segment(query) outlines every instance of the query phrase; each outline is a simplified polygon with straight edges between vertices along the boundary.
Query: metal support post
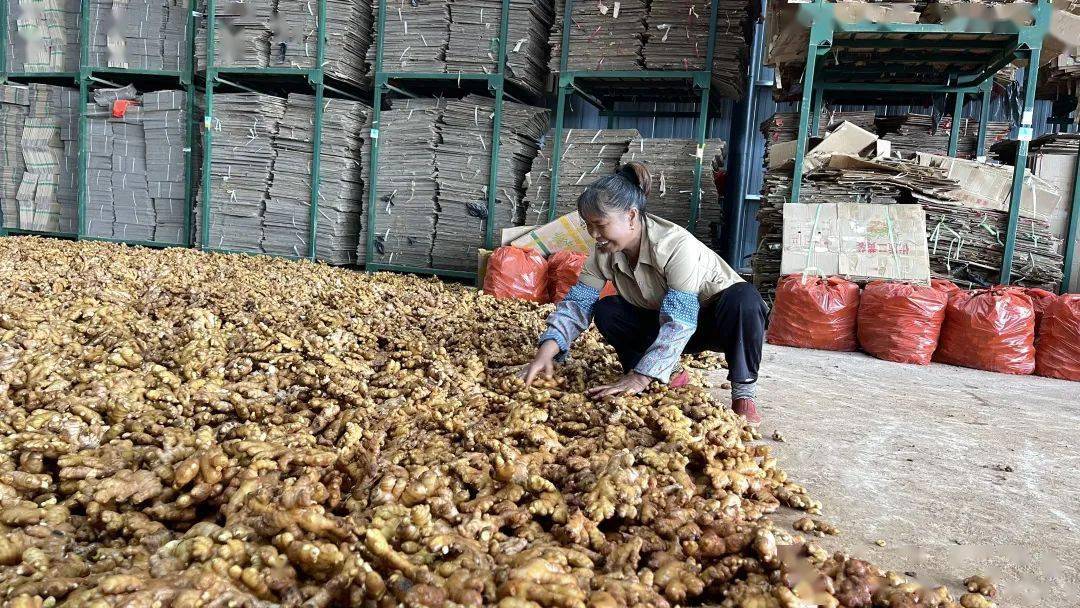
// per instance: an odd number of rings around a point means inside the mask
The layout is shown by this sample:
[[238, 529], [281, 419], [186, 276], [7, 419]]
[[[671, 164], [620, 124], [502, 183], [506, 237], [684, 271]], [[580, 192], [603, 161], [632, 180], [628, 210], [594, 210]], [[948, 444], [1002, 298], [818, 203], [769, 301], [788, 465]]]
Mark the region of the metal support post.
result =
[[1080, 148], [1076, 160], [1076, 165], [1069, 217], [1069, 222], [1066, 236], [1063, 272], [1063, 277], [1060, 293], [1068, 293], [1072, 277], [1072, 269], [1076, 254], [1076, 243], [1080, 226]]
[[379, 6], [375, 37], [376, 49], [374, 71], [375, 77], [373, 94], [372, 115], [372, 123], [369, 135], [371, 142], [369, 153], [369, 166], [368, 179], [365, 185], [367, 189], [367, 199], [365, 241], [365, 262], [370, 269], [374, 263], [375, 247], [375, 209], [377, 202], [377, 177], [379, 146], [379, 134], [381, 114], [382, 97], [386, 83], [382, 73], [385, 25], [386, 19], [386, 0], [379, 0]]
[[818, 136], [820, 133], [820, 121], [824, 103], [823, 105], [824, 88], [818, 87], [814, 89], [810, 131], [811, 136]]
[[81, 0], [80, 9], [79, 74], [78, 83], [79, 89], [77, 149], [77, 165], [76, 170], [77, 192], [77, 205], [76, 233], [77, 238], [85, 235], [87, 231], [87, 215], [86, 211], [88, 195], [87, 173], [88, 157], [88, 130], [87, 110], [89, 91], [89, 84], [91, 76], [89, 64], [89, 47], [90, 13], [89, 0]]
[[484, 224], [484, 247], [489, 250], [494, 248], [495, 243], [494, 234], [498, 185], [499, 158], [501, 145], [501, 132], [505, 86], [505, 67], [507, 59], [507, 43], [510, 14], [510, 0], [502, 0], [502, 8], [496, 58], [496, 73], [488, 79], [488, 88], [493, 91], [495, 99], [492, 129], [492, 142], [490, 152], [487, 192], [487, 212]]
[[[691, 205], [688, 229], [693, 233], [696, 232], [697, 224], [700, 213], [701, 200], [703, 192], [702, 184], [705, 144], [708, 128], [708, 117], [712, 79], [711, 75], [713, 65], [718, 12], [718, 0], [712, 0], [710, 11], [710, 23], [708, 43], [704, 68], [702, 72], [694, 75], [694, 85], [699, 89], [699, 113], [695, 127], [696, 133], [696, 142], [693, 187], [691, 195]], [[710, 172], [709, 178], [713, 179]]]
[[309, 213], [309, 233], [307, 257], [314, 261], [317, 257], [317, 229], [321, 174], [321, 150], [324, 108], [324, 71], [326, 40], [326, 27], [327, 11], [326, 0], [318, 0], [316, 63], [309, 77], [309, 81], [314, 87], [314, 95], [311, 176]]
[[203, 154], [202, 161], [202, 203], [200, 213], [200, 231], [199, 246], [204, 251], [209, 249], [211, 212], [211, 171], [213, 140], [213, 98], [217, 75], [215, 51], [216, 19], [216, 0], [207, 0], [206, 9], [206, 67], [204, 101], [204, 117], [202, 123], [203, 140], [202, 145]]
[[991, 108], [991, 96], [993, 80], [991, 79], [982, 85], [981, 90], [981, 98], [980, 119], [975, 153], [976, 159], [980, 162], [984, 162], [986, 158], [986, 137]]
[[804, 73], [803, 91], [800, 106], [799, 121], [797, 127], [797, 139], [790, 198], [790, 203], [798, 203], [801, 189], [802, 176], [807, 146], [811, 98], [814, 86], [815, 71], [817, 60], [816, 48], [811, 44]]
[[1041, 47], [1035, 46], [1027, 50], [1028, 66], [1025, 70], [1024, 101], [1022, 109], [1021, 123], [1019, 127], [1017, 151], [1015, 162], [1006, 237], [1003, 254], [999, 283], [1005, 285], [1011, 282], [1011, 268], [1015, 250], [1017, 230], [1022, 200], [1023, 185], [1027, 161], [1029, 143], [1032, 138], [1033, 107], [1039, 69], [1037, 69]]
[[955, 96], [951, 124], [950, 137], [948, 147], [948, 156], [953, 157], [957, 157], [960, 132], [960, 127], [965, 97], [964, 91], [956, 91]]
[[565, 0], [562, 25], [562, 35], [560, 51], [559, 76], [556, 115], [551, 153], [552, 163], [549, 191], [549, 197], [548, 222], [553, 221], [556, 216], [556, 206], [562, 148], [563, 130], [567, 97], [570, 88], [574, 86], [574, 76], [567, 73], [568, 52], [570, 41], [570, 28], [572, 24], [572, 12], [574, 0]]
[[185, 167], [183, 237], [181, 243], [186, 247], [191, 247], [193, 243], [193, 237], [192, 232], [194, 195], [193, 191], [194, 167], [194, 151], [196, 143], [195, 130], [195, 68], [194, 45], [196, 31], [195, 12], [189, 5], [188, 18], [188, 30], [186, 36], [186, 65], [180, 66], [184, 74], [183, 85], [186, 91], [185, 145], [184, 149]]

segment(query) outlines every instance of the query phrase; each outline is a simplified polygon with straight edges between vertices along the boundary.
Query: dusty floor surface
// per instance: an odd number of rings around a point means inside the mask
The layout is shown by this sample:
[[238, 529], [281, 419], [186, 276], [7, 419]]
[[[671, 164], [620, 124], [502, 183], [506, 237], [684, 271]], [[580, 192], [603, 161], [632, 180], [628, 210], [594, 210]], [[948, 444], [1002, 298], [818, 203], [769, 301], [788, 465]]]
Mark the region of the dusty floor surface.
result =
[[[972, 573], [993, 575], [1002, 588], [999, 607], [1074, 608], [1080, 606], [1080, 384], [1031, 376], [1016, 377], [936, 364], [926, 367], [889, 363], [858, 353], [836, 353], [767, 346], [759, 382], [763, 441], [773, 446], [783, 468], [824, 504], [822, 519], [840, 527], [841, 536], [819, 540], [828, 549], [842, 549], [899, 572], [907, 572], [924, 584], [955, 586]], [[801, 514], [779, 513], [777, 519], [789, 525]], [[785, 442], [771, 440], [774, 429], [783, 434]]]

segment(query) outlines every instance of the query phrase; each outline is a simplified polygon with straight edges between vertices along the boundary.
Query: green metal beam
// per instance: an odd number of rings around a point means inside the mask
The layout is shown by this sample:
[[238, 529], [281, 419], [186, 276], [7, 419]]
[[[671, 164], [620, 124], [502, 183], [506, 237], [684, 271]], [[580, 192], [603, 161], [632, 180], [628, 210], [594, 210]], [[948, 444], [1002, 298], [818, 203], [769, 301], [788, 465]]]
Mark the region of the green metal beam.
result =
[[202, 203], [200, 211], [200, 248], [205, 251], [210, 249], [211, 196], [212, 181], [211, 177], [213, 142], [213, 101], [215, 82], [218, 71], [215, 66], [216, 60], [216, 0], [206, 0], [206, 74], [204, 96], [204, 115], [202, 123]]
[[193, 244], [193, 234], [194, 178], [195, 169], [194, 164], [194, 152], [196, 145], [196, 124], [195, 113], [196, 109], [194, 80], [195, 60], [194, 52], [195, 46], [196, 28], [195, 11], [189, 5], [187, 17], [186, 45], [187, 51], [185, 59], [187, 63], [183, 67], [185, 72], [186, 104], [185, 144], [184, 153], [185, 160], [184, 213], [183, 225], [184, 229], [184, 245], [190, 248]]
[[1060, 290], [1063, 294], [1068, 292], [1072, 278], [1072, 270], [1076, 256], [1076, 243], [1080, 230], [1080, 150], [1078, 150], [1069, 216], [1069, 221], [1066, 235], [1063, 268], [1063, 277]]
[[152, 248], [187, 248], [187, 243], [173, 243], [158, 241], [117, 239], [108, 237], [100, 237], [84, 235], [77, 237], [82, 241], [106, 242], [132, 246]]
[[184, 70], [167, 70], [145, 69], [117, 68], [118, 67], [89, 67], [90, 74], [110, 74], [140, 76], [155, 76], [181, 79], [184, 75]]
[[1036, 47], [1026, 52], [1029, 66], [1036, 66], [1025, 70], [1024, 98], [1022, 108], [1021, 121], [1018, 132], [1018, 143], [1014, 169], [1006, 238], [1002, 261], [999, 283], [1005, 285], [1011, 282], [1011, 268], [1015, 250], [1017, 230], [1022, 201], [1023, 182], [1026, 168], [1029, 143], [1032, 138], [1033, 106], [1039, 71], [1037, 68], [1041, 49]]
[[948, 156], [953, 157], [957, 157], [961, 121], [965, 97], [965, 93], [958, 93], [954, 95], [954, 105], [951, 122], [950, 137], [948, 147]]
[[565, 108], [569, 91], [574, 82], [574, 72], [567, 71], [573, 4], [574, 0], [565, 0], [562, 18], [562, 35], [560, 51], [558, 87], [556, 105], [556, 117], [553, 135], [553, 139], [551, 143], [552, 165], [549, 181], [548, 222], [553, 221], [556, 216], [557, 193], [559, 185], [559, 175], [561, 163], [563, 132], [565, 115]]
[[505, 68], [507, 60], [507, 45], [509, 32], [510, 10], [510, 0], [502, 0], [500, 20], [500, 30], [497, 43], [496, 62], [496, 77], [488, 80], [488, 87], [494, 91], [494, 113], [492, 127], [492, 142], [490, 152], [486, 215], [484, 223], [484, 245], [486, 249], [493, 249], [495, 244], [494, 231], [496, 216], [496, 206], [498, 190], [498, 177], [501, 143], [501, 130], [503, 115], [505, 80]]
[[905, 84], [882, 82], [827, 82], [823, 83], [819, 82], [817, 86], [829, 91], [869, 92], [892, 93], [953, 93], [958, 91], [967, 93], [979, 91], [979, 87], [926, 84]]
[[708, 122], [709, 99], [711, 91], [711, 72], [714, 56], [718, 8], [719, 0], [712, 0], [710, 12], [710, 26], [705, 65], [710, 75], [709, 79], [703, 82], [695, 74], [694, 81], [700, 96], [698, 103], [699, 115], [695, 124], [696, 143], [694, 168], [693, 189], [691, 195], [691, 205], [688, 229], [692, 234], [696, 232], [697, 224], [700, 214], [701, 200], [703, 192], [702, 183], [705, 146], [705, 140], [707, 136]]
[[[311, 77], [317, 69], [313, 68], [273, 67], [240, 67], [214, 66], [210, 64], [209, 53], [209, 47], [207, 51], [208, 58], [207, 62], [208, 66], [205, 71], [208, 79], [213, 74], [234, 75], [271, 75], [305, 77]], [[209, 16], [209, 7], [207, 13]]]
[[386, 0], [378, 0], [378, 13], [376, 22], [375, 41], [376, 47], [375, 62], [373, 67], [376, 81], [373, 92], [372, 121], [369, 136], [371, 143], [369, 151], [369, 167], [367, 183], [367, 199], [365, 241], [365, 266], [370, 270], [374, 268], [376, 219], [378, 159], [380, 145], [379, 138], [379, 131], [381, 124], [381, 109], [383, 92], [386, 85], [379, 82], [379, 77], [382, 72], [386, 16]]
[[[560, 71], [560, 74], [566, 74], [572, 76], [574, 80], [587, 79], [618, 80], [616, 79], [645, 81], [662, 80], [692, 80], [701, 72], [692, 70], [585, 70]], [[564, 28], [564, 32], [568, 33], [568, 29]]]
[[87, 170], [88, 166], [88, 122], [87, 109], [91, 76], [89, 56], [90, 0], [80, 0], [80, 15], [81, 19], [79, 49], [79, 78], [78, 82], [79, 90], [77, 148], [77, 166], [76, 170], [77, 192], [77, 210], [76, 231], [80, 238], [87, 233], [87, 215], [86, 210], [88, 198]]
[[9, 235], [18, 236], [31, 236], [50, 237], [68, 239], [77, 239], [79, 234], [72, 232], [56, 232], [32, 230], [28, 229], [9, 228], [5, 230]]
[[321, 176], [321, 149], [324, 113], [324, 75], [325, 51], [327, 38], [326, 31], [327, 9], [326, 0], [318, 0], [317, 5], [318, 18], [317, 27], [316, 66], [309, 77], [309, 82], [314, 86], [314, 98], [313, 119], [311, 177], [309, 199], [309, 214], [308, 257], [313, 261], [317, 259], [317, 248], [318, 234], [317, 229]]
[[986, 137], [988, 124], [990, 116], [991, 104], [992, 81], [988, 80], [982, 87], [981, 98], [980, 119], [976, 144], [976, 158], [981, 162], [985, 161], [986, 149]]
[[956, 50], [1005, 49], [1008, 41], [979, 39], [973, 40], [935, 39], [905, 38], [901, 39], [893, 38], [868, 39], [864, 38], [833, 38], [833, 49], [854, 49], [858, 48], [873, 49], [901, 49]]
[[367, 263], [365, 268], [369, 271], [389, 271], [434, 276], [439, 276], [468, 279], [475, 279], [478, 274], [474, 271], [447, 270], [421, 267], [378, 263]]

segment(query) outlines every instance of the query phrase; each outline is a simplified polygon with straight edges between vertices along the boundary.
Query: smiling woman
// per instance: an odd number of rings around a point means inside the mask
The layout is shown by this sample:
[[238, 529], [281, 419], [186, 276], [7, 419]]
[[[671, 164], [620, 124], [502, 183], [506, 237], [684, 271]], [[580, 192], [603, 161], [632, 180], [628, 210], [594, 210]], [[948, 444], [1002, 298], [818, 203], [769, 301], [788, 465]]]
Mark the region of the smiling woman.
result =
[[[688, 383], [688, 375], [678, 367], [681, 354], [715, 350], [726, 354], [732, 388], [732, 408], [753, 423], [761, 421], [756, 409], [756, 382], [768, 309], [756, 291], [712, 251], [682, 227], [646, 212], [646, 199], [652, 184], [646, 165], [634, 161], [589, 186], [578, 199], [578, 209], [597, 245], [588, 257], [579, 280], [548, 318], [548, 328], [541, 336], [538, 352], [523, 374], [529, 384], [540, 374], [551, 376], [555, 362], [564, 360], [571, 343], [595, 321], [599, 331], [617, 352], [625, 374], [617, 383], [591, 389], [588, 394], [596, 398], [644, 391], [654, 380], [678, 388]], [[615, 286], [618, 295], [600, 300], [598, 294], [608, 280]]]

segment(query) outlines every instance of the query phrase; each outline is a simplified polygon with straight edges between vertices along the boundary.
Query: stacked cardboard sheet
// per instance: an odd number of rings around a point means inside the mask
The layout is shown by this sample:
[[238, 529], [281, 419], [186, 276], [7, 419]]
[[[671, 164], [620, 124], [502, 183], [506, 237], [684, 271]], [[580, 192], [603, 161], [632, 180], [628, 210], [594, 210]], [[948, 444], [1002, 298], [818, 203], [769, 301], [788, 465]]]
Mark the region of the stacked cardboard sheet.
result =
[[[636, 129], [569, 129], [563, 135], [555, 215], [559, 216], [576, 211], [578, 198], [587, 186], [601, 177], [615, 173], [633, 140], [641, 135]], [[554, 134], [549, 132], [538, 168], [535, 164], [531, 177], [526, 218], [527, 224], [543, 224], [547, 222], [552, 168], [551, 156]]]
[[[626, 2], [588, 2], [574, 1], [572, 8], [567, 65], [568, 70], [635, 70], [644, 68], [643, 47], [647, 33], [646, 19], [649, 7], [647, 0], [630, 0]], [[564, 23], [561, 18], [556, 18], [550, 41], [551, 48], [550, 63], [552, 73], [559, 71]], [[555, 0], [556, 16], [564, 15], [565, 0]]]
[[[877, 119], [878, 134], [891, 141], [893, 151], [908, 156], [921, 152], [947, 156], [951, 130], [951, 117], [943, 117], [937, 124], [931, 116], [918, 114], [905, 114], [903, 115], [881, 117]], [[961, 120], [957, 152], [957, 156], [963, 158], [975, 158], [979, 121], [965, 118]], [[988, 122], [985, 149], [1006, 137], [1011, 129], [1011, 122]]]
[[[645, 39], [642, 53], [645, 67], [651, 70], [706, 70], [711, 2], [707, 0], [683, 0], [653, 1], [650, 5], [647, 19], [648, 35]], [[714, 81], [725, 97], [740, 97], [745, 88], [744, 70], [747, 48], [746, 26], [748, 21], [748, 3], [743, 0], [718, 0], [717, 24], [712, 68]]]
[[99, 67], [153, 70], [179, 70], [187, 67], [187, 21], [190, 8], [188, 0], [90, 0], [91, 17], [89, 39], [90, 66]]
[[3, 212], [4, 227], [16, 229], [72, 233], [77, 231], [77, 197], [75, 181], [78, 90], [42, 84], [0, 86], [0, 144], [4, 163], [0, 170], [0, 208]]
[[[273, 143], [286, 107], [286, 99], [269, 95], [249, 93], [215, 94], [212, 126], [212, 142], [210, 166], [209, 219], [209, 247], [249, 253], [263, 253], [264, 229], [264, 215], [276, 152]], [[197, 234], [201, 234], [202, 208], [205, 194], [200, 191], [196, 211]]]
[[[694, 168], [697, 148], [696, 141], [687, 139], [643, 138], [639, 136], [630, 142], [628, 150], [622, 157], [621, 164], [636, 161], [646, 163], [652, 178], [652, 187], [648, 200], [647, 211], [680, 225], [689, 226], [691, 217], [691, 202], [694, 186]], [[722, 210], [720, 204], [720, 195], [712, 178], [714, 169], [724, 166], [725, 143], [718, 139], [705, 140], [700, 187], [700, 205], [694, 235], [711, 246], [718, 247], [718, 243], [714, 242], [722, 222]]]
[[432, 253], [434, 267], [466, 270], [474, 267], [475, 261], [471, 257], [478, 247], [484, 247], [484, 230], [489, 219], [497, 236], [501, 229], [519, 224], [523, 209], [525, 174], [530, 171], [539, 146], [539, 141], [547, 126], [547, 110], [509, 102], [504, 108], [500, 133], [500, 150], [496, 186], [494, 216], [489, 218], [487, 205], [493, 119], [493, 99], [471, 95], [459, 100], [448, 100], [439, 123], [440, 139], [436, 151], [439, 190], [435, 232]]
[[94, 92], [93, 101], [88, 108], [88, 148], [86, 230], [90, 236], [132, 241], [147, 241], [175, 244], [184, 243], [185, 198], [186, 94], [182, 91], [162, 91], [140, 94], [131, 86], [118, 89], [102, 89]]
[[392, 108], [381, 113], [379, 131], [379, 153], [376, 179], [375, 225], [367, 227], [375, 244], [374, 257], [365, 261], [427, 268], [432, 266], [432, 248], [437, 208], [438, 185], [435, 152], [440, 137], [438, 121], [446, 102], [442, 99], [409, 99], [397, 101]]
[[[311, 197], [313, 163], [312, 140], [314, 133], [314, 96], [291, 93], [287, 98], [241, 93], [216, 95], [211, 166], [210, 247], [290, 257], [307, 257], [310, 253], [312, 212]], [[360, 234], [363, 205], [363, 182], [361, 174], [364, 127], [371, 109], [359, 102], [324, 98], [316, 226], [316, 259], [337, 265], [356, 264], [356, 244]]]
[[[362, 129], [371, 109], [359, 102], [348, 100], [324, 99], [317, 210], [316, 215], [316, 258], [334, 265], [356, 264], [356, 245], [360, 230], [363, 205], [363, 184], [360, 174], [361, 167]], [[314, 132], [314, 96], [291, 94], [273, 140], [275, 152], [273, 174], [265, 209], [263, 250], [267, 253], [295, 257], [306, 257], [309, 251], [311, 218], [312, 139]]]
[[5, 0], [7, 4], [7, 46], [3, 51], [7, 56], [7, 70], [11, 72], [73, 72], [79, 69], [80, 0]]
[[[233, 0], [216, 3], [215, 48], [214, 65], [220, 67], [263, 67], [314, 68], [317, 60], [318, 3], [314, 0]], [[373, 16], [370, 3], [345, 0], [327, 0], [326, 43], [324, 65], [327, 75], [355, 84], [363, 84], [369, 76], [369, 65], [365, 58], [371, 45]], [[195, 42], [198, 67], [203, 70], [207, 66], [205, 18], [200, 24]], [[205, 13], [205, 0], [200, 0], [200, 11]]]

